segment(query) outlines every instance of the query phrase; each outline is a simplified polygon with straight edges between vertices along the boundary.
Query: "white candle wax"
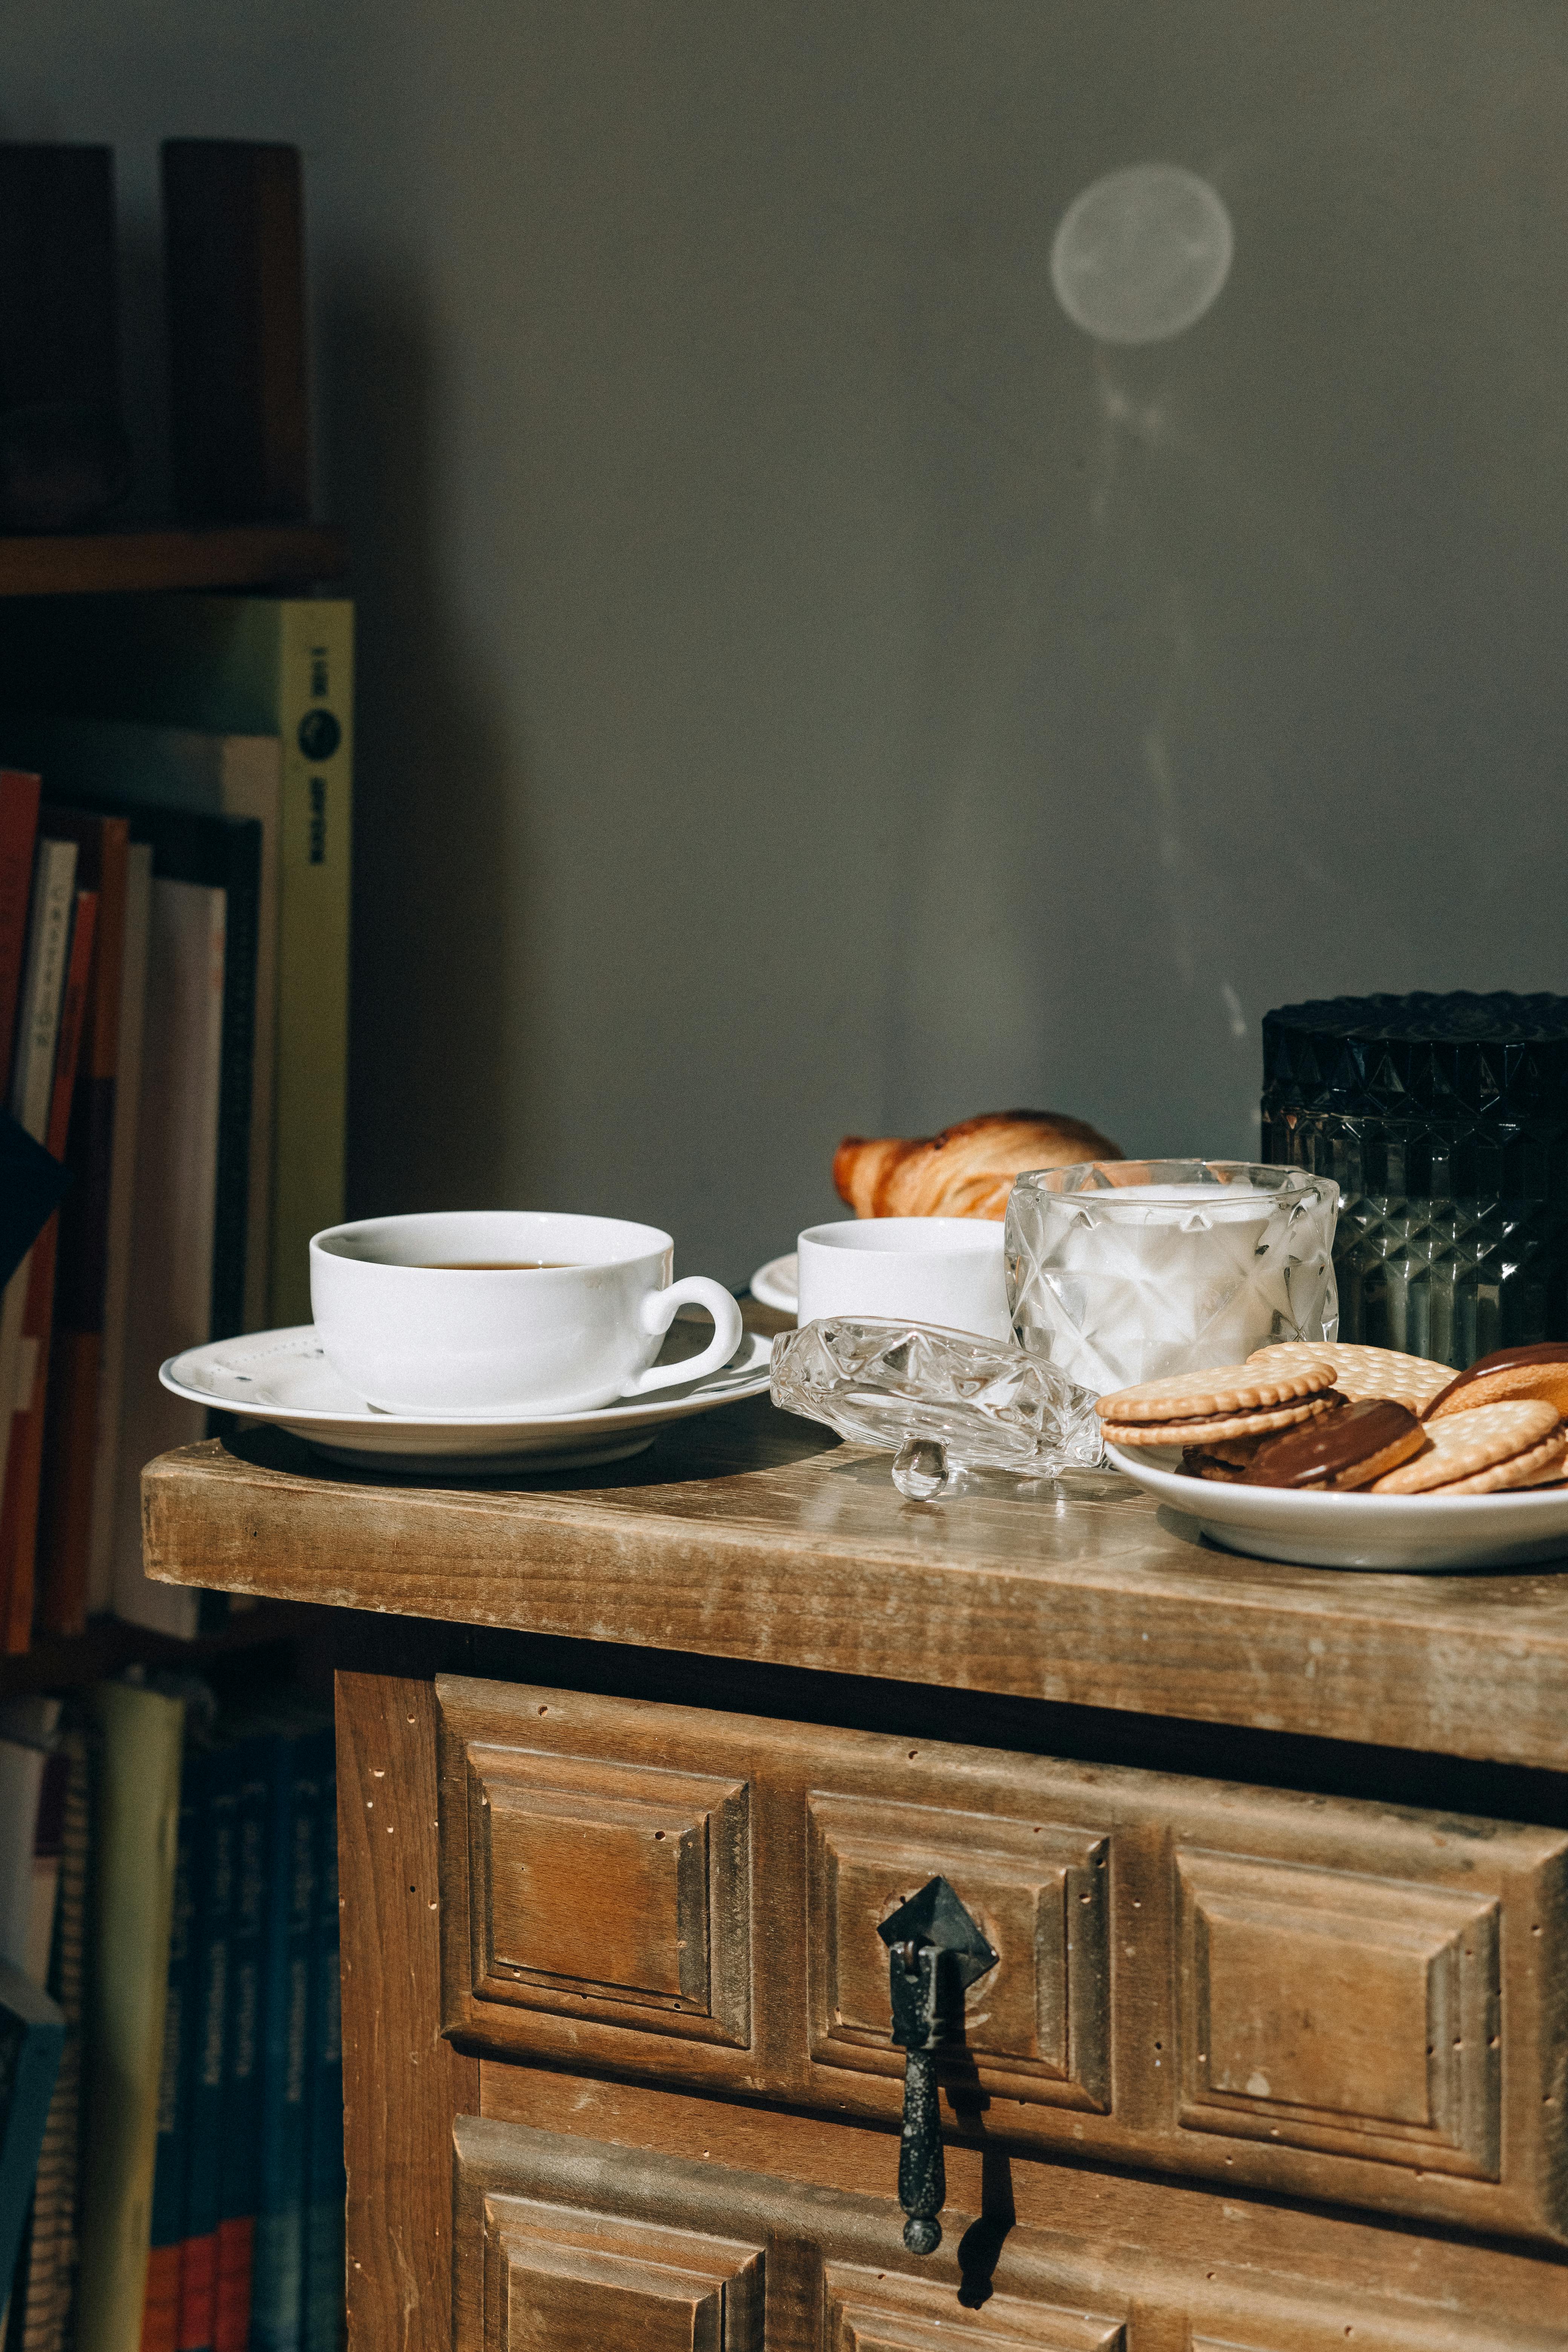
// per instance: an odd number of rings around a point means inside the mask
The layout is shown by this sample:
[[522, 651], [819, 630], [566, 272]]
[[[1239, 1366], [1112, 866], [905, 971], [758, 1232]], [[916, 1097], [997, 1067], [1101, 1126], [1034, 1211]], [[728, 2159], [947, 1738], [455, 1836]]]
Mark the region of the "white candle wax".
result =
[[1094, 1339], [1082, 1360], [1063, 1369], [1100, 1391], [1173, 1370], [1240, 1361], [1275, 1335], [1277, 1313], [1289, 1314], [1282, 1265], [1271, 1267], [1264, 1233], [1284, 1205], [1278, 1194], [1258, 1186], [1173, 1183], [1120, 1187], [1061, 1197], [1068, 1227], [1054, 1255], [1060, 1295], [1072, 1300], [1071, 1322]]

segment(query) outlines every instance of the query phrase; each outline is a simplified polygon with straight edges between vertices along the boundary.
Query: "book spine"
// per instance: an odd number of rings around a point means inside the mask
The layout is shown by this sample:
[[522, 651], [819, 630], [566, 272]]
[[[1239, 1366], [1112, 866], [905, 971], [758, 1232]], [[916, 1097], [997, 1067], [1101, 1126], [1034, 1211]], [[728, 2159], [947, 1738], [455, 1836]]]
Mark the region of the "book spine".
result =
[[[16, 1049], [12, 1071], [11, 1108], [14, 1116], [37, 1142], [44, 1141], [49, 1114], [61, 1003], [65, 982], [78, 853], [75, 842], [39, 841], [36, 853], [32, 904]], [[0, 1454], [0, 1502], [3, 1495], [12, 1410], [16, 1397], [29, 1274], [26, 1260], [11, 1276], [0, 1298], [0, 1426], [6, 1441]], [[5, 1597], [5, 1622], [13, 1614], [8, 1593]]]
[[16, 1035], [40, 796], [40, 778], [14, 770], [0, 769], [0, 1079], [8, 1096]]
[[268, 1931], [268, 1961], [264, 2013], [260, 2179], [253, 2282], [251, 2352], [301, 2352], [303, 2308], [303, 2238], [310, 2007], [320, 1753], [310, 1734], [287, 1741], [275, 1790], [274, 1830], [276, 1863]]
[[[4, 1486], [0, 1493], [0, 1571], [6, 1595], [4, 1646], [12, 1655], [26, 1652], [32, 1633], [47, 1398], [60, 1226], [58, 1213], [49, 1221], [30, 1251], [17, 1363], [17, 1389], [10, 1420]], [[46, 1147], [55, 1158], [63, 1157], [85, 1024], [96, 940], [97, 893], [78, 892], [56, 1055], [53, 1096], [45, 1139]]]
[[256, 818], [261, 825], [246, 1266], [245, 1329], [257, 1332], [268, 1328], [270, 1289], [271, 1223], [277, 1048], [279, 838], [282, 747], [276, 736], [232, 735], [215, 740], [219, 758], [221, 806], [226, 815]]
[[68, 1759], [63, 1748], [55, 1748], [46, 1758], [39, 1795], [37, 1830], [35, 1837], [31, 1906], [24, 1965], [26, 1973], [42, 1989], [47, 1990], [63, 1853]]
[[5, 2104], [0, 2112], [0, 2278], [8, 2291], [16, 2273], [43, 2146], [63, 2042], [63, 2021], [57, 2006], [19, 1970], [7, 1963], [0, 1963], [0, 2082], [5, 2084]]
[[37, 845], [18, 1042], [14, 1062], [11, 1094], [11, 1112], [36, 1140], [44, 1141], [51, 1102], [56, 1041], [66, 973], [78, 855], [75, 842], [43, 839]]
[[210, 1333], [216, 1171], [220, 1087], [226, 895], [220, 886], [187, 882], [159, 872], [155, 856], [142, 1087], [139, 1124], [132, 1290], [128, 1314], [127, 1384], [121, 1435], [112, 1581], [116, 1614], [184, 1641], [199, 1631], [202, 1601], [195, 1591], [156, 1583], [142, 1573], [140, 1476], [142, 1464], [170, 1448], [205, 1434], [204, 1411], [170, 1396], [159, 1382], [157, 1367], [165, 1357], [205, 1341]]
[[65, 2027], [62, 2052], [40, 2158], [25, 2283], [19, 2282], [21, 2325], [20, 2352], [64, 2352], [77, 2269], [87, 1889], [90, 1838], [89, 1760], [87, 1735], [74, 1724], [62, 1734], [60, 1751], [67, 1763], [60, 1872], [48, 1989], [61, 2011]]
[[318, 1879], [311, 2036], [314, 2068], [311, 2084], [304, 2295], [304, 2352], [338, 2352], [344, 2314], [344, 2175], [339, 1909], [335, 1765], [329, 1761], [321, 1773], [317, 1830]]
[[226, 2016], [235, 1893], [238, 1796], [238, 1758], [233, 1746], [217, 1750], [209, 1760], [205, 1834], [202, 1850], [204, 1881], [201, 1935], [193, 1959], [192, 1985], [195, 2004], [191, 2042], [191, 2079], [184, 2240], [181, 2252], [178, 2342], [182, 2352], [213, 2352], [216, 2317], [220, 2163], [222, 2148]]
[[81, 2253], [74, 2352], [127, 2352], [139, 2339], [145, 2289], [178, 1815], [184, 1703], [126, 1685], [108, 1682], [97, 1694], [103, 1748], [99, 1787], [88, 2008], [89, 2039], [92, 2051], [82, 2185]]
[[41, 1622], [47, 1632], [72, 1635], [86, 1629], [94, 1460], [107, 1293], [107, 1271], [130, 846], [127, 820], [96, 816], [76, 820], [91, 840], [98, 901], [97, 940], [81, 1066], [75, 1090], [65, 1154], [74, 1181], [60, 1211], [58, 1283], [51, 1347], [40, 1532]]
[[211, 1335], [215, 1339], [238, 1334], [245, 1323], [246, 1263], [258, 950], [258, 910], [260, 877], [261, 825], [254, 820], [233, 824], [227, 870], [220, 1081], [215, 1207]]
[[106, 1612], [111, 1605], [116, 1487], [125, 1386], [125, 1356], [150, 933], [153, 851], [149, 844], [132, 844], [128, 856], [126, 919], [121, 975], [119, 1054], [116, 1079], [103, 1339], [92, 1473], [88, 1613]]
[[145, 2291], [140, 2339], [141, 2352], [176, 2352], [179, 2336], [181, 2258], [184, 2227], [194, 2008], [193, 1961], [200, 1936], [199, 1900], [205, 1823], [206, 1758], [187, 1748], [182, 1773], [161, 2066], [157, 2092], [157, 2124]]
[[226, 2019], [215, 2352], [248, 2352], [254, 2247], [259, 2186], [263, 1995], [271, 1906], [271, 1839], [275, 1784], [285, 1743], [266, 1734], [241, 1742], [237, 1759], [236, 1870]]
[[23, 1969], [26, 1957], [26, 1922], [29, 1917], [33, 1861], [46, 1757], [45, 1749], [31, 1740], [0, 1736], [0, 1961]]
[[307, 1242], [315, 1232], [342, 1220], [347, 1084], [353, 751], [353, 607], [347, 600], [299, 600], [283, 603], [277, 719], [283, 760], [271, 1319], [278, 1326], [310, 1320]]

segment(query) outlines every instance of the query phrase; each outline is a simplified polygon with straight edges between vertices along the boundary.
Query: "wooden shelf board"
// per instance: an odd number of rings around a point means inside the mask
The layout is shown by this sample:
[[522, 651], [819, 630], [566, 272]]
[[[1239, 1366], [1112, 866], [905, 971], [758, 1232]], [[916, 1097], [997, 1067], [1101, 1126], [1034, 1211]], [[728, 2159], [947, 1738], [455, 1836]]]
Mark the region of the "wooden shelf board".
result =
[[40, 1636], [26, 1654], [0, 1657], [0, 1696], [30, 1690], [61, 1691], [88, 1685], [138, 1661], [149, 1666], [199, 1671], [211, 1661], [232, 1653], [317, 1635], [322, 1631], [321, 1612], [297, 1602], [263, 1601], [232, 1615], [222, 1627], [188, 1642], [163, 1635], [111, 1616], [94, 1617], [80, 1636]]
[[0, 596], [109, 593], [267, 585], [337, 579], [347, 567], [344, 534], [334, 528], [309, 523], [204, 528], [164, 528], [90, 534], [0, 536]]
[[756, 1399], [668, 1428], [649, 1453], [627, 1462], [534, 1480], [447, 1486], [326, 1466], [282, 1432], [253, 1430], [164, 1456], [143, 1471], [147, 1564], [155, 1579], [486, 1627], [652, 1648], [1539, 1767], [1568, 1768], [1568, 1577], [1538, 1569], [1462, 1576], [1375, 1576], [1274, 1565], [1209, 1550], [1119, 1479], [1071, 1475], [1059, 1499], [1024, 1499], [1005, 1479], [926, 1507], [905, 1504], [889, 1483], [887, 1456], [846, 1444]]

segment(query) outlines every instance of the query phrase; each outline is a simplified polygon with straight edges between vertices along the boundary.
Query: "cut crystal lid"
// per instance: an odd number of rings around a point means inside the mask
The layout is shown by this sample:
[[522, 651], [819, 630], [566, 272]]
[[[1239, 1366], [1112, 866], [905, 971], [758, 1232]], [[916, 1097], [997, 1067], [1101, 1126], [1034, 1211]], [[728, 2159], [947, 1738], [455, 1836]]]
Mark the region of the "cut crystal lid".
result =
[[1333, 1110], [1351, 1117], [1481, 1118], [1505, 1125], [1525, 1118], [1568, 1118], [1568, 997], [1544, 993], [1417, 992], [1312, 1001], [1271, 1011], [1263, 1021], [1265, 1112]]

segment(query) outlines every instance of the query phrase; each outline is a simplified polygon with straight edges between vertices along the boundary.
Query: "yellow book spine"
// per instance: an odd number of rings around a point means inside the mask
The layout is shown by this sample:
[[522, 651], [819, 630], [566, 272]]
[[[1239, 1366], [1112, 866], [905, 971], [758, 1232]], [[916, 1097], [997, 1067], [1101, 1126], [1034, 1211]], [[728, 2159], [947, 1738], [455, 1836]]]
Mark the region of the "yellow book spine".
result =
[[184, 1713], [184, 1703], [142, 1688], [109, 1682], [99, 1687], [98, 1705], [103, 1746], [94, 1830], [94, 1894], [89, 2004], [81, 2250], [76, 2330], [77, 2352], [134, 2352], [140, 2341], [149, 2251], [160, 2076], [170, 1947]]
[[270, 1316], [275, 1327], [310, 1321], [308, 1244], [312, 1234], [342, 1219], [348, 1058], [348, 986], [352, 863], [353, 605], [346, 600], [291, 600], [282, 604], [278, 720], [283, 748], [275, 1136], [271, 1223]]

